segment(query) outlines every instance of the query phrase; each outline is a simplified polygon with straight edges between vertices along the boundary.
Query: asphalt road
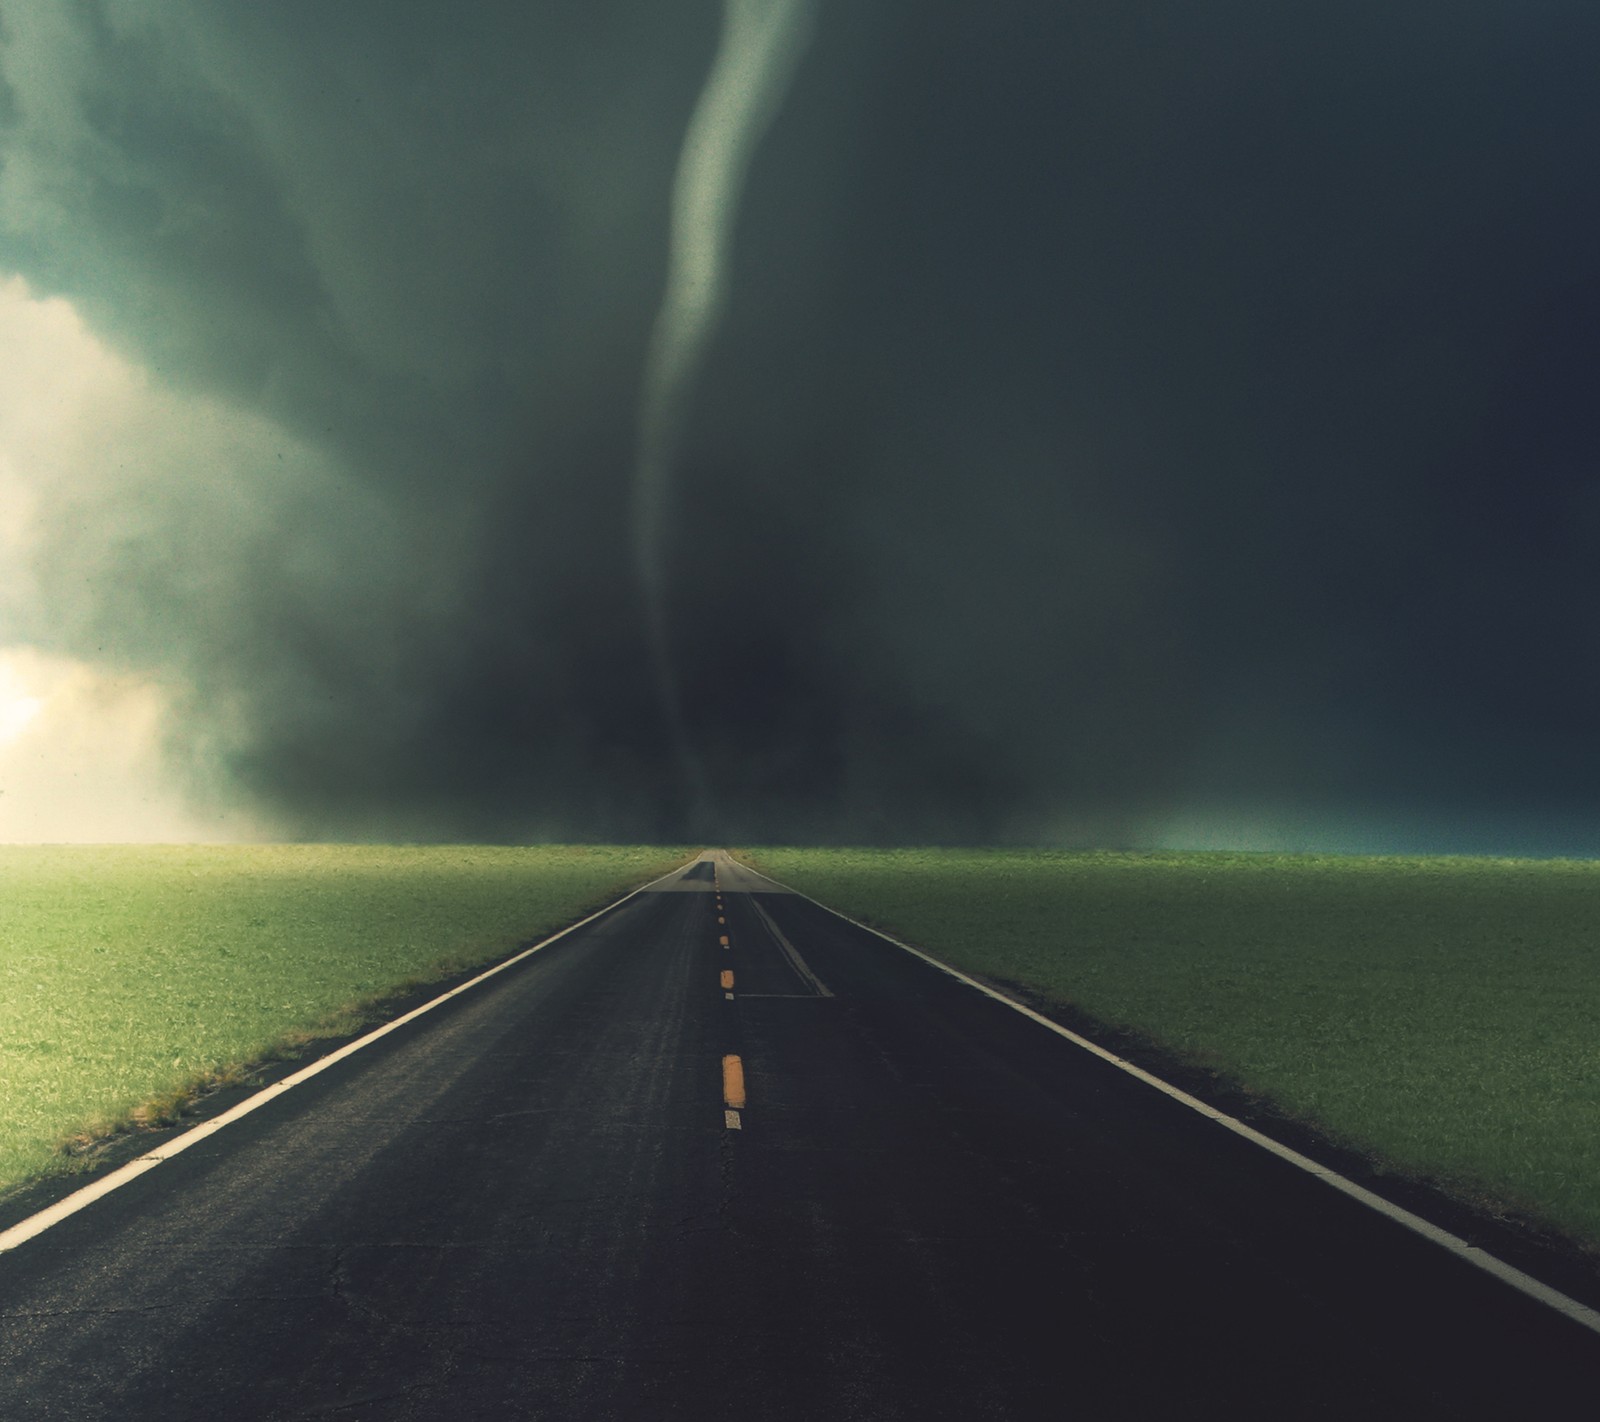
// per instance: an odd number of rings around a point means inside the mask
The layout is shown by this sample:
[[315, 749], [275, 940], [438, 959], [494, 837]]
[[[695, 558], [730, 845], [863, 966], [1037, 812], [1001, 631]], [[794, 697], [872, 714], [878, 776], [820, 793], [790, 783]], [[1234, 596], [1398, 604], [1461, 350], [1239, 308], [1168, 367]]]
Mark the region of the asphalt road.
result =
[[[1600, 1339], [934, 969], [722, 860], [722, 916], [706, 861], [346, 1060], [0, 1258], [0, 1419], [526, 1419], [1539, 1418], [1590, 1415], [1600, 1375]], [[746, 1099], [729, 1114], [727, 1056], [741, 1065]]]

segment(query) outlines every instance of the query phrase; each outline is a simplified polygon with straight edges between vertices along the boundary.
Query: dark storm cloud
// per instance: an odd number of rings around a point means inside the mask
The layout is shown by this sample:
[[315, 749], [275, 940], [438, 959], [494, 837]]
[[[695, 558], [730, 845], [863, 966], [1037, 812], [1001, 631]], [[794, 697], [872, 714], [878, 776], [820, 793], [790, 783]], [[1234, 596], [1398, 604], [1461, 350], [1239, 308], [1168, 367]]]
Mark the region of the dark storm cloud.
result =
[[1405, 818], [1455, 848], [1461, 820], [1567, 824], [1581, 849], [1595, 792], [1597, 456], [1597, 12], [1581, 3], [1058, 3], [853, 0], [821, 4], [813, 43], [749, 175], [733, 255], [730, 305], [698, 380], [676, 470], [667, 551], [673, 635], [689, 728], [711, 771], [717, 819], [691, 824], [651, 679], [626, 515], [641, 368], [666, 269], [668, 199], [679, 143], [716, 45], [720, 6], [589, 1], [532, 5], [83, 3], [7, 17], [0, 264], [65, 297], [164, 388], [245, 413], [261, 429], [202, 469], [168, 463], [56, 496], [37, 558], [47, 597], [29, 634], [74, 652], [178, 671], [195, 689], [181, 733], [293, 831], [313, 834], [1148, 839], [1179, 817], [1316, 826]]

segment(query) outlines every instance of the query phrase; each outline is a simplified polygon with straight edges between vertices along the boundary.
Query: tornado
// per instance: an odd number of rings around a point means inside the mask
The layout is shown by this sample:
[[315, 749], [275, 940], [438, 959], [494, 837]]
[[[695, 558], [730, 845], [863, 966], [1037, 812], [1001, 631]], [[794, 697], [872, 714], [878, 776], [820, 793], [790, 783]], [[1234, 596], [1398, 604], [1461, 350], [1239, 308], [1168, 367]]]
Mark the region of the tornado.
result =
[[726, 302], [728, 257], [743, 184], [757, 146], [779, 108], [810, 37], [816, 0], [726, 0], [717, 52], [686, 129], [671, 195], [669, 264], [663, 298], [651, 333], [642, 384], [631, 503], [632, 544], [637, 578], [643, 600], [658, 699], [695, 822], [709, 825], [713, 818], [711, 791], [706, 769], [687, 726], [674, 661], [666, 599], [667, 574], [664, 539], [674, 465], [698, 370]]

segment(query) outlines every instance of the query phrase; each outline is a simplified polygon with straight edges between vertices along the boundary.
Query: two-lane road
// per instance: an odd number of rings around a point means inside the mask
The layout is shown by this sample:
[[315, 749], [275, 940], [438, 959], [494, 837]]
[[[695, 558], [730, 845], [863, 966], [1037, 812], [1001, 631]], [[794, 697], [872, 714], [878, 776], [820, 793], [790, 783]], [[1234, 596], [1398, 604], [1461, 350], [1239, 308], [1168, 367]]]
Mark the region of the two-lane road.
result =
[[[1600, 1339], [902, 951], [715, 855], [359, 1052], [0, 1258], [0, 1419], [572, 1418], [1545, 1417], [1565, 1415], [1600, 1384]], [[741, 1066], [747, 1099], [733, 1112], [724, 1098], [726, 1058]]]

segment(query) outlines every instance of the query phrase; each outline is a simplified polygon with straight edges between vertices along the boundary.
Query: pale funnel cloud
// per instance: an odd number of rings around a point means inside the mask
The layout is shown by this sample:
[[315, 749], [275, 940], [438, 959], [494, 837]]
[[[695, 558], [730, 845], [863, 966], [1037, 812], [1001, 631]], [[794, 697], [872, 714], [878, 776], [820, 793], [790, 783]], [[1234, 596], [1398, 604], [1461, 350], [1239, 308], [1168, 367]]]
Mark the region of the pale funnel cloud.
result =
[[684, 773], [703, 810], [707, 795], [704, 772], [684, 726], [669, 641], [662, 542], [672, 469], [693, 383], [726, 299], [728, 256], [743, 183], [757, 145], [778, 108], [810, 36], [813, 0], [726, 0], [719, 49], [686, 131], [672, 194], [670, 262], [665, 292], [652, 334], [644, 379], [633, 492], [633, 539], [639, 579], [646, 603], [660, 696]]

